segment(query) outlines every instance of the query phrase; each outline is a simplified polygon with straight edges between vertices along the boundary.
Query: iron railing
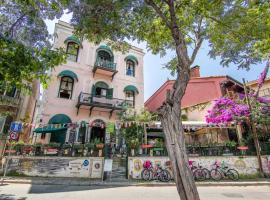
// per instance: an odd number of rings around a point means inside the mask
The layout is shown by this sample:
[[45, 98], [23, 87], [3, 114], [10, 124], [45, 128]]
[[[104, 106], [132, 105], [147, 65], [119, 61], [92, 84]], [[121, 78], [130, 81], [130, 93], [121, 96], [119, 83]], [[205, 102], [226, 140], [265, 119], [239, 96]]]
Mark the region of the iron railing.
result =
[[115, 98], [109, 98], [111, 97], [93, 95], [89, 93], [85, 93], [81, 92], [78, 98], [78, 104], [89, 105], [97, 105], [110, 107], [121, 108], [134, 107], [133, 101], [121, 99]]
[[95, 67], [99, 67], [104, 68], [111, 70], [116, 70], [116, 63], [114, 63], [110, 61], [106, 60], [102, 60], [99, 58], [97, 58], [95, 63]]

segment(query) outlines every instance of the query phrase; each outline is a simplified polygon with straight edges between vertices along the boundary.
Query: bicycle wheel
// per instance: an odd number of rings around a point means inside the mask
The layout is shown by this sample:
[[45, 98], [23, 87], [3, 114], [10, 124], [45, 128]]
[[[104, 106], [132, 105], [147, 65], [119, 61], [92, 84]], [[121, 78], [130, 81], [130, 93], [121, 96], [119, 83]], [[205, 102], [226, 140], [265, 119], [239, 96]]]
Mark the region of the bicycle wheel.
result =
[[151, 175], [151, 170], [147, 169], [143, 169], [142, 173], [141, 171], [141, 176], [143, 180], [148, 181], [150, 181], [152, 176]]
[[221, 180], [222, 176], [222, 175], [220, 171], [216, 169], [212, 169], [210, 172], [210, 174], [212, 179], [217, 181]]
[[226, 173], [227, 177], [232, 180], [238, 180], [239, 178], [239, 173], [234, 169], [229, 169]]
[[194, 176], [195, 180], [202, 181], [206, 179], [204, 171], [201, 169], [196, 169], [194, 172]]
[[159, 180], [163, 182], [167, 182], [170, 181], [170, 175], [169, 171], [164, 169], [165, 170], [161, 170], [159, 175], [158, 178]]
[[207, 168], [203, 168], [202, 170], [204, 174], [205, 178], [206, 179], [210, 179], [211, 177], [210, 172]]

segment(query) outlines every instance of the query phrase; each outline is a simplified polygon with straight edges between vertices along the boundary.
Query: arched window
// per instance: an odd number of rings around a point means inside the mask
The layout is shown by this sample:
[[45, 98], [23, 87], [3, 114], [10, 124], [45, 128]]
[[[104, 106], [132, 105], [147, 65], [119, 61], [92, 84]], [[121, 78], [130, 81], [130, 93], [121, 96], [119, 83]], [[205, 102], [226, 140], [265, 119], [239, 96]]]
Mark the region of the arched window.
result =
[[60, 84], [58, 97], [67, 99], [71, 99], [72, 97], [73, 90], [74, 80], [73, 78], [66, 76], [65, 76], [61, 77], [61, 79]]
[[67, 49], [66, 51], [67, 55], [67, 59], [74, 62], [77, 62], [79, 51], [79, 45], [77, 43], [73, 42], [68, 42], [67, 45]]
[[125, 93], [125, 97], [127, 105], [131, 107], [134, 107], [135, 105], [135, 92], [133, 91], [126, 91]]
[[135, 63], [131, 60], [127, 60], [126, 63], [126, 75], [135, 77]]

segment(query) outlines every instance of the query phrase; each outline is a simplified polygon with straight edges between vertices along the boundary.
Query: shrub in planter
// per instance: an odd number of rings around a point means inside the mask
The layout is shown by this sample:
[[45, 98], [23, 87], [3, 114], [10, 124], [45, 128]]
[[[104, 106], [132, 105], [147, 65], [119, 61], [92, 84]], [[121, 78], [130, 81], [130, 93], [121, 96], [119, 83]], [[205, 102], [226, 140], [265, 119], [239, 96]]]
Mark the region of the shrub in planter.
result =
[[53, 148], [57, 148], [60, 147], [61, 144], [59, 143], [51, 142], [53, 143], [46, 144], [45, 147]]

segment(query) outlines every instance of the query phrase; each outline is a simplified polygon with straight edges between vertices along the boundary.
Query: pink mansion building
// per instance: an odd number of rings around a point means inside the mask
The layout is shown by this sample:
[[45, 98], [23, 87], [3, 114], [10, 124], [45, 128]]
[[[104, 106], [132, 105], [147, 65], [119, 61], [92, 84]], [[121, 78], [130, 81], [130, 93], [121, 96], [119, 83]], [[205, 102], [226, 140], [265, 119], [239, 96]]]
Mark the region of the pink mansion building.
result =
[[[86, 143], [96, 138], [104, 141], [106, 129], [108, 123], [112, 124], [118, 120], [120, 112], [129, 107], [139, 111], [144, 105], [144, 89], [143, 66], [143, 60], [144, 54], [143, 50], [132, 46], [124, 55], [122, 52], [114, 51], [104, 43], [96, 45], [86, 40], [82, 41], [73, 34], [73, 28], [67, 23], [60, 21], [55, 25], [55, 33], [54, 48], [65, 48], [68, 57], [67, 62], [50, 71], [51, 80], [47, 88], [44, 92], [43, 97], [39, 120], [39, 124], [48, 124], [48, 127], [37, 128], [34, 132], [35, 142], [47, 143], [52, 142], [63, 143]], [[66, 126], [54, 126], [50, 127], [51, 124], [63, 124]]]

